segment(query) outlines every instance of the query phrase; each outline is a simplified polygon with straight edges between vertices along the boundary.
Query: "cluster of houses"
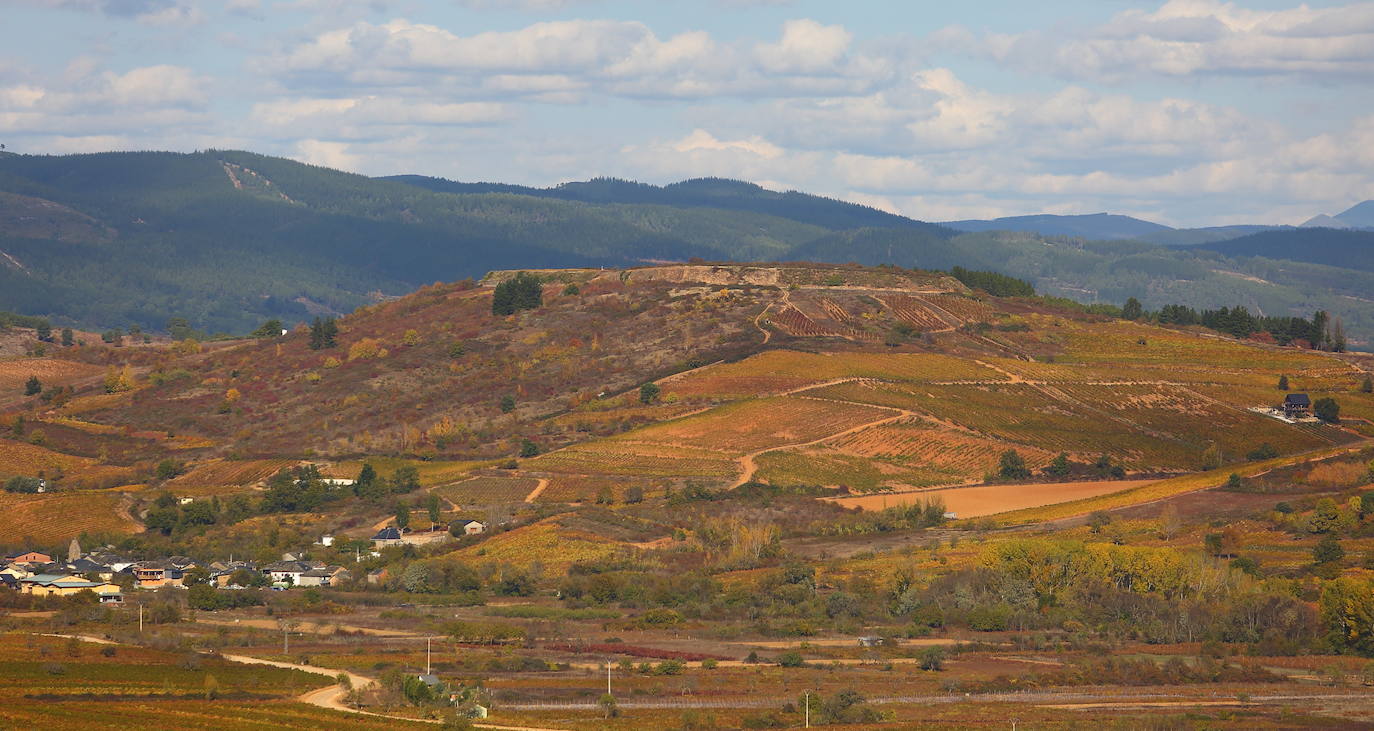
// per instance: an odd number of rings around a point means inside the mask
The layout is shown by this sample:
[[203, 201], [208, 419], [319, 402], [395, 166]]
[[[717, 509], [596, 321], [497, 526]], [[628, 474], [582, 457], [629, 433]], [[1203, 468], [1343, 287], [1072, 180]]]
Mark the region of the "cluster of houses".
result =
[[275, 588], [334, 586], [351, 578], [347, 569], [294, 554], [284, 554], [281, 560], [260, 566], [248, 561], [213, 562], [202, 566], [187, 556], [173, 556], [157, 560], [136, 561], [105, 550], [83, 553], [77, 540], [73, 539], [65, 560], [37, 551], [25, 551], [0, 557], [0, 587], [36, 596], [71, 596], [86, 590], [94, 593], [101, 603], [118, 604], [123, 602], [124, 587], [153, 590], [168, 587], [185, 587], [187, 574], [198, 568], [203, 568], [210, 584], [219, 588], [235, 589], [265, 583]]

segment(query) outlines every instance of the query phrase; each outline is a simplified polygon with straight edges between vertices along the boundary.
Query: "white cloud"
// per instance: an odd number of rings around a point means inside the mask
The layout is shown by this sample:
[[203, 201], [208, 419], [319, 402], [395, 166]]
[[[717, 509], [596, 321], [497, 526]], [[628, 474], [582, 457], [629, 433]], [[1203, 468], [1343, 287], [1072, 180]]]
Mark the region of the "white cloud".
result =
[[[794, 96], [863, 93], [875, 89], [893, 76], [893, 61], [885, 56], [851, 50], [852, 35], [841, 26], [825, 26], [807, 19], [786, 22], [777, 41], [762, 44], [745, 41], [722, 43], [703, 31], [688, 31], [663, 39], [641, 22], [610, 20], [569, 20], [535, 23], [517, 30], [460, 35], [435, 25], [398, 19], [379, 24], [361, 22], [324, 32], [259, 64], [265, 74], [285, 73], [284, 81], [294, 86], [367, 88], [400, 84], [435, 89], [451, 96], [475, 97], [500, 92], [508, 94], [559, 92], [559, 99], [583, 100], [582, 96], [565, 96], [570, 90], [631, 98], [700, 98], [718, 96]], [[537, 88], [546, 79], [560, 79], [561, 90]], [[520, 83], [520, 76], [534, 77], [533, 84]]]
[[756, 53], [764, 68], [771, 71], [802, 73], [821, 72], [834, 67], [842, 60], [852, 40], [852, 34], [841, 26], [826, 26], [809, 19], [790, 20], [784, 24], [782, 36], [777, 42], [757, 44]]
[[[1374, 3], [1366, 2], [1316, 9], [1305, 5], [1283, 10], [1250, 10], [1233, 3], [1214, 0], [1170, 0], [1152, 12], [1135, 9], [1123, 11], [1104, 24], [1064, 36], [1041, 31], [986, 36], [973, 44], [998, 61], [1025, 70], [1046, 71], [1070, 77], [1118, 80], [1148, 74], [1169, 77], [1205, 75], [1272, 75], [1314, 77], [1334, 77], [1366, 83], [1374, 79]], [[959, 28], [942, 33], [939, 40], [951, 49], [966, 45], [973, 35]]]

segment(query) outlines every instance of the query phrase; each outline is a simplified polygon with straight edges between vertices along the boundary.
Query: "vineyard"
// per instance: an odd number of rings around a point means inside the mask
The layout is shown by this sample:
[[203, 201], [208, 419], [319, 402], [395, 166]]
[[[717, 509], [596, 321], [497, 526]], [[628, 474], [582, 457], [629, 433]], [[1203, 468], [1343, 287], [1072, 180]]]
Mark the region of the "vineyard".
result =
[[196, 465], [184, 474], [175, 478], [168, 483], [169, 488], [174, 489], [203, 486], [249, 486], [264, 482], [279, 471], [297, 466], [300, 462], [296, 460], [227, 460], [215, 459]]
[[609, 495], [618, 502], [624, 502], [625, 492], [629, 487], [637, 486], [648, 496], [662, 495], [662, 489], [654, 489], [653, 483], [645, 479], [638, 480], [631, 478], [593, 475], [555, 474], [548, 476], [549, 484], [535, 501], [539, 503], [573, 503], [580, 502], [589, 503], [604, 495]]
[[27, 476], [35, 476], [42, 472], [50, 474], [55, 470], [66, 472], [76, 472], [96, 464], [95, 460], [83, 457], [68, 455], [25, 442], [0, 439], [0, 479], [16, 475]]
[[0, 401], [8, 401], [22, 396], [25, 384], [31, 376], [37, 376], [45, 387], [64, 385], [103, 374], [106, 370], [100, 366], [58, 359], [50, 357], [0, 360]]
[[935, 331], [948, 329], [951, 325], [927, 306], [922, 298], [908, 295], [889, 294], [878, 296], [898, 320], [911, 325], [917, 330], [923, 332]]
[[857, 404], [847, 404], [818, 399], [794, 397], [771, 397], [731, 403], [702, 414], [642, 428], [627, 434], [625, 438], [637, 441], [709, 449], [736, 456], [768, 447], [813, 441], [893, 414], [885, 410]]
[[[995, 469], [1000, 455], [1013, 445], [936, 426], [922, 420], [907, 420], [877, 426], [842, 437], [827, 444], [844, 452], [864, 457], [897, 458], [906, 462], [946, 470], [969, 477], [979, 477]], [[1032, 470], [1047, 464], [1054, 455], [1044, 450], [1023, 447], [1019, 450]]]
[[130, 519], [121, 507], [122, 494], [111, 490], [89, 491], [75, 490], [35, 495], [0, 493], [0, 533], [14, 540], [30, 540], [45, 543], [63, 542], [84, 532], [129, 533], [141, 530], [141, 526]]
[[788, 350], [767, 351], [738, 362], [721, 364], [697, 371], [675, 380], [666, 388], [674, 393], [689, 396], [739, 397], [767, 394], [840, 379], [861, 378], [895, 381], [1005, 380], [1005, 376], [970, 359], [931, 353], [886, 353], [854, 352], [810, 353]]
[[985, 302], [965, 296], [952, 294], [936, 294], [923, 296], [924, 300], [964, 322], [984, 322], [993, 318], [995, 311], [993, 307]]
[[1111, 420], [1088, 406], [1074, 405], [1050, 396], [1029, 384], [1014, 384], [945, 386], [933, 385], [909, 386], [854, 384], [850, 383], [817, 390], [817, 396], [903, 408], [927, 414], [992, 438], [1055, 453], [1063, 451], [1083, 458], [1106, 452], [1132, 469], [1162, 469], [1197, 468], [1203, 447], [1182, 443], [1167, 436], [1155, 436], [1130, 425]]
[[455, 558], [476, 563], [494, 562], [523, 567], [538, 563], [548, 572], [563, 572], [574, 563], [595, 561], [611, 557], [627, 549], [622, 545], [606, 541], [600, 537], [564, 528], [554, 519], [546, 519], [506, 532], [496, 534], [476, 546], [459, 549], [447, 555]]
[[765, 453], [756, 458], [758, 469], [755, 475], [756, 480], [779, 486], [843, 486], [854, 492], [872, 492], [890, 489], [903, 489], [960, 483], [969, 476], [956, 471], [931, 466], [857, 456], [826, 447], [809, 447], [800, 449], [778, 450]]
[[675, 476], [724, 480], [734, 476], [737, 471], [736, 465], [727, 453], [636, 441], [626, 438], [613, 438], [584, 444], [575, 445], [525, 461], [522, 466], [527, 470], [558, 473], [587, 473], [651, 477], [670, 477]]
[[1148, 480], [1132, 481], [1097, 481], [977, 486], [924, 491], [901, 494], [826, 499], [849, 508], [862, 508], [866, 510], [881, 510], [900, 505], [917, 504], [932, 500], [942, 500], [946, 510], [955, 514], [961, 519], [983, 517], [1015, 510], [1036, 508], [1119, 493], [1153, 483]]
[[538, 480], [534, 478], [516, 477], [498, 477], [480, 476], [457, 483], [433, 488], [432, 492], [456, 505], [512, 503], [522, 502], [525, 498], [538, 484]]

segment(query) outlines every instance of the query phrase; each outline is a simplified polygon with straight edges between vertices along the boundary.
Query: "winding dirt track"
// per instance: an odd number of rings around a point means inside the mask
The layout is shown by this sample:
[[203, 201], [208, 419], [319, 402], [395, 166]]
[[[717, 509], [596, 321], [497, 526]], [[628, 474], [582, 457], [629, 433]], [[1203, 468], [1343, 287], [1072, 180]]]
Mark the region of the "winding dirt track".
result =
[[[297, 698], [301, 702], [335, 711], [410, 722], [437, 724], [442, 722], [432, 719], [423, 719], [377, 713], [351, 708], [343, 703], [343, 699], [350, 690], [341, 685], [335, 684], [306, 692]], [[221, 654], [225, 660], [245, 664], [263, 665], [287, 669], [292, 669], [335, 679], [341, 674], [346, 675], [352, 688], [362, 689], [374, 683], [374, 679], [348, 672], [308, 665], [276, 661], [236, 654]], [[472, 727], [499, 731], [563, 731], [559, 729], [474, 723]], [[108, 639], [83, 635], [48, 634], [53, 637], [71, 638], [102, 645], [121, 644]]]

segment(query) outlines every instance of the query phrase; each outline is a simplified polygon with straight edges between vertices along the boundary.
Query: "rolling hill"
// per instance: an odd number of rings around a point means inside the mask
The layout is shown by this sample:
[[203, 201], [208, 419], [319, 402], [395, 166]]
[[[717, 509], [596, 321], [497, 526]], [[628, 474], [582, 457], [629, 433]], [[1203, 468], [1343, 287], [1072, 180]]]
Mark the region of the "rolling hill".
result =
[[492, 183], [465, 183], [415, 176], [370, 178], [244, 152], [210, 151], [196, 153], [115, 153], [62, 156], [0, 155], [0, 309], [49, 317], [58, 325], [162, 331], [174, 316], [205, 332], [247, 333], [269, 317], [295, 323], [403, 295], [431, 282], [480, 276], [493, 268], [622, 267], [664, 260], [854, 262], [934, 269], [992, 269], [1032, 281], [1041, 291], [1084, 301], [1118, 303], [1134, 296], [1151, 308], [1178, 303], [1200, 308], [1240, 305], [1269, 314], [1306, 316], [1319, 308], [1341, 317], [1356, 344], [1374, 340], [1374, 309], [1366, 296], [1372, 280], [1366, 267], [1349, 263], [1344, 251], [1359, 257], [1359, 246], [1334, 241], [1318, 228], [1255, 231], [1256, 227], [1177, 230], [1121, 216], [1043, 216], [1001, 220], [988, 226], [1051, 225], [1056, 235], [996, 231], [964, 232], [797, 191], [776, 192], [736, 180], [700, 179], [659, 186], [602, 178], [543, 189]]

